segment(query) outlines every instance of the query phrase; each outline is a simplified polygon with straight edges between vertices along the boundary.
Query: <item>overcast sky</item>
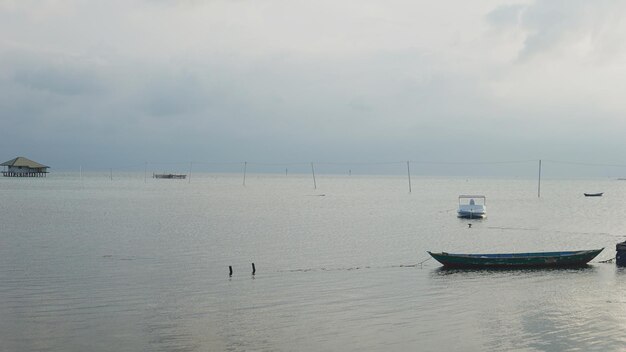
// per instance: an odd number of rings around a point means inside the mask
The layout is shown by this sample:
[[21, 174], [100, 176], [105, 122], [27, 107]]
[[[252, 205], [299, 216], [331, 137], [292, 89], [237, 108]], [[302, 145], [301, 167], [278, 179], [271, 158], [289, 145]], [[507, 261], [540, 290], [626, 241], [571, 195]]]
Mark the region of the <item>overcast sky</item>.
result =
[[441, 161], [495, 161], [544, 159], [626, 164], [626, 2], [606, 0], [492, 1], [338, 0], [109, 0], [105, 1], [51, 0], [0, 0], [0, 157], [3, 161], [22, 155], [58, 169], [113, 167], [151, 162], [195, 162], [250, 161], [274, 163], [306, 162]]

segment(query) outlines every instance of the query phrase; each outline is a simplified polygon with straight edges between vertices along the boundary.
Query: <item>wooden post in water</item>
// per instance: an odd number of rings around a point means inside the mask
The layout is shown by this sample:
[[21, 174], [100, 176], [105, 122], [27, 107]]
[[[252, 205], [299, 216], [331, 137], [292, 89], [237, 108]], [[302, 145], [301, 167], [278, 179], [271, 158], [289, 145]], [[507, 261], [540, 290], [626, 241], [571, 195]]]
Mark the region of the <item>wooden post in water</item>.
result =
[[229, 276], [232, 276], [233, 272], [232, 266], [229, 266]]
[[542, 162], [543, 161], [539, 160], [539, 164], [538, 179], [538, 198], [540, 198], [540, 192], [541, 180], [541, 176]]
[[412, 190], [411, 187], [411, 183], [410, 166], [410, 161], [407, 161], [407, 165], [408, 179], [409, 188], [409, 192], [410, 194]]
[[314, 183], [314, 189], [316, 189], [316, 182], [314, 168], [313, 164], [311, 161], [311, 166], [313, 179]]
[[244, 162], [244, 166], [243, 181], [243, 186], [245, 186], [246, 177], [247, 167], [247, 162], [248, 161]]
[[255, 275], [256, 270], [255, 265], [256, 264], [252, 263], [252, 275]]

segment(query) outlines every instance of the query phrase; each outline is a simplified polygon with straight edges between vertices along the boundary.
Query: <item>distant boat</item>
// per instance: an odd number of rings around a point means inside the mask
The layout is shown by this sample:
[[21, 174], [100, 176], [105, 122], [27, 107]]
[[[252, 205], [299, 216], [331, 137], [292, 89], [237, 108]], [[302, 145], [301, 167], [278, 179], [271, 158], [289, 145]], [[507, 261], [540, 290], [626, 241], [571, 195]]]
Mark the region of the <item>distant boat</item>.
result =
[[603, 194], [603, 192], [599, 192], [601, 193], [584, 193], [584, 196], [587, 197], [601, 197]]
[[185, 179], [187, 175], [183, 174], [153, 174], [153, 178], [162, 179]]
[[485, 254], [455, 254], [443, 252], [437, 253], [427, 252], [434, 258], [446, 267], [455, 268], [522, 268], [545, 267], [571, 267], [582, 266], [586, 264], [598, 255], [604, 248], [599, 249], [574, 251], [552, 252], [521, 253]]
[[483, 195], [459, 195], [459, 204], [457, 214], [459, 218], [466, 218], [471, 219], [478, 218], [482, 218], [486, 217], [486, 197]]

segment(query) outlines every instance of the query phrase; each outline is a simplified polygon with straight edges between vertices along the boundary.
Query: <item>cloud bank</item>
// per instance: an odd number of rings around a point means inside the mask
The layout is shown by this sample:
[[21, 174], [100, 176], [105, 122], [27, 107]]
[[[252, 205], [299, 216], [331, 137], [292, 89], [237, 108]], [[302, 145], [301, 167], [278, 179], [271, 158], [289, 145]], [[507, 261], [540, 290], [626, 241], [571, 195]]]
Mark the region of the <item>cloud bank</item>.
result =
[[625, 46], [626, 24], [618, 18], [626, 6], [618, 1], [482, 1], [478, 2], [350, 1], [147, 1], [0, 1], [0, 121], [3, 132], [0, 144], [5, 160], [22, 154], [60, 169], [77, 167], [114, 167], [146, 161], [263, 161], [267, 162], [416, 160], [431, 161], [544, 159], [619, 162], [626, 150], [621, 133], [626, 126], [626, 102], [620, 95], [626, 73]]

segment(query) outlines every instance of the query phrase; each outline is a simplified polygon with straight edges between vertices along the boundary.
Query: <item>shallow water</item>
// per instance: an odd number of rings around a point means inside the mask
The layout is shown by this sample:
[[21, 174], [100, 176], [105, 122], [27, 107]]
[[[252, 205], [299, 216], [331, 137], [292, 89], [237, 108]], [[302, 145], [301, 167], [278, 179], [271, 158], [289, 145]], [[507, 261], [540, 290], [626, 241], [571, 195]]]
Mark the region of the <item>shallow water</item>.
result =
[[[245, 188], [239, 175], [194, 175], [192, 180], [144, 180], [143, 173], [108, 179], [109, 175], [54, 174], [45, 179], [0, 178], [0, 342], [1, 351], [373, 351], [499, 351], [624, 350], [626, 321], [626, 272], [599, 261], [614, 257], [614, 245], [626, 238], [626, 182], [606, 179], [542, 182], [542, 198], [537, 198], [536, 180], [454, 179], [413, 179], [411, 194], [405, 177], [318, 176], [316, 190], [309, 176], [248, 175]], [[580, 269], [501, 271], [444, 270], [426, 254], [426, 250], [457, 252], [509, 252], [589, 249], [607, 247], [588, 267]], [[458, 194], [486, 194], [488, 219], [467, 221], [455, 218]], [[583, 192], [606, 192], [603, 198], [584, 198]], [[251, 262], [256, 263], [257, 275], [251, 275]], [[228, 266], [233, 266], [234, 276], [228, 277]]]

